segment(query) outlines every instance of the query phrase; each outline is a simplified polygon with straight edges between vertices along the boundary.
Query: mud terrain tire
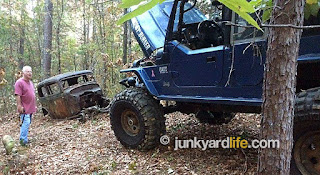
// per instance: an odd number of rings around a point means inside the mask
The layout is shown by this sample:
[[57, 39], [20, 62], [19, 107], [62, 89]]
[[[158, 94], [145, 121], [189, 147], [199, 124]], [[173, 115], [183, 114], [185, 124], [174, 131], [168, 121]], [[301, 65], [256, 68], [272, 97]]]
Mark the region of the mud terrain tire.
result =
[[111, 103], [110, 111], [110, 115], [111, 125], [115, 135], [122, 145], [129, 148], [137, 149], [141, 151], [145, 151], [153, 148], [159, 144], [160, 137], [165, 134], [165, 120], [162, 108], [157, 100], [156, 100], [144, 90], [140, 88], [128, 88], [115, 96]]
[[296, 102], [295, 107], [294, 130], [294, 143], [292, 152], [291, 167], [290, 175], [309, 174], [320, 174], [320, 88], [313, 88], [297, 94]]

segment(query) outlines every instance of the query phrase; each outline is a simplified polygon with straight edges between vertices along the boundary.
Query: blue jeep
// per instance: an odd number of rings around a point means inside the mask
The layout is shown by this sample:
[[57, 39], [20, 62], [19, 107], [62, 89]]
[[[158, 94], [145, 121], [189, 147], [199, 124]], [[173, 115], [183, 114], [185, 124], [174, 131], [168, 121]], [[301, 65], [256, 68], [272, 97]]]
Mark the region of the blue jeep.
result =
[[[254, 28], [242, 27], [248, 25], [246, 21], [224, 6], [213, 0], [212, 9], [213, 13], [206, 16], [198, 9], [196, 0], [189, 3], [185, 0], [168, 0], [145, 13], [131, 20], [133, 32], [145, 55], [145, 58], [135, 61], [132, 68], [121, 70], [121, 72], [132, 72], [136, 75], [125, 79], [119, 82], [128, 88], [116, 95], [111, 103], [110, 114], [112, 127], [117, 138], [125, 147], [147, 150], [153, 148], [159, 143], [159, 137], [165, 133], [165, 121], [164, 114], [175, 111], [180, 111], [184, 113], [195, 113], [197, 118], [202, 122], [217, 124], [225, 123], [231, 120], [235, 112], [261, 113], [263, 76], [267, 45], [267, 28], [264, 33]], [[292, 163], [295, 172], [314, 174], [320, 174], [320, 70], [320, 29], [308, 29], [303, 32], [298, 63], [296, 111], [294, 130], [294, 136], [295, 142]], [[320, 11], [317, 17], [312, 16], [304, 23], [307, 25], [320, 24]], [[159, 100], [174, 101], [174, 105], [161, 105]], [[254, 14], [253, 18], [258, 18], [260, 14]], [[229, 21], [239, 25], [228, 25]]]

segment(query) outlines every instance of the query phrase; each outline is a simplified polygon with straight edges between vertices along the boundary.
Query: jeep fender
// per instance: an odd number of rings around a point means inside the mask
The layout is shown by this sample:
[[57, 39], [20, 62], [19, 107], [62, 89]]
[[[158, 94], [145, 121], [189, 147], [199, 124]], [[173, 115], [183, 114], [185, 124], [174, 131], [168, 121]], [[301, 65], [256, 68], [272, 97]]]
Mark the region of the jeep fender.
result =
[[123, 73], [131, 72], [135, 73], [141, 82], [143, 82], [143, 83], [150, 94], [157, 97], [159, 95], [157, 91], [149, 77], [145, 71], [145, 70], [140, 67], [136, 67], [138, 68], [133, 68], [121, 70], [120, 72]]

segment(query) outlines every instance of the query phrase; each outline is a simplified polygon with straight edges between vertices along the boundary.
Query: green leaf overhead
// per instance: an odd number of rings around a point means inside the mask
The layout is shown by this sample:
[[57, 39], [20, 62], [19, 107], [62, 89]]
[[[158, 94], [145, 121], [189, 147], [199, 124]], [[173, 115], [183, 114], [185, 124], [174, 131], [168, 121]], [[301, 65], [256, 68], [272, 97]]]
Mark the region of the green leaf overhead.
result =
[[247, 22], [260, 30], [262, 30], [258, 24], [248, 13], [252, 13], [255, 12], [254, 6], [250, 4], [250, 3], [245, 0], [218, 0], [219, 2], [223, 4], [236, 13], [241, 17], [247, 21]]
[[[157, 4], [160, 3], [160, 4], [166, 0], [152, 0], [144, 4], [139, 6], [138, 8], [131, 12], [127, 14], [120, 18], [117, 22], [118, 25], [123, 23], [128, 20], [132, 19], [132, 18], [142, 14], [147, 11], [153, 7]], [[141, 0], [136, 0], [139, 1]]]
[[261, 5], [262, 4], [262, 0], [252, 0], [248, 3], [251, 5], [255, 8]]
[[121, 8], [128, 8], [132, 6], [137, 5], [142, 2], [146, 0], [122, 0], [122, 3], [120, 5]]
[[232, 10], [234, 10], [242, 12], [251, 13], [255, 12], [254, 6], [250, 4], [250, 3], [245, 0], [217, 0], [220, 2], [225, 5]]
[[272, 0], [263, 0], [261, 8], [263, 11], [262, 21], [265, 22], [270, 19], [271, 14], [272, 10], [272, 5], [273, 7]]

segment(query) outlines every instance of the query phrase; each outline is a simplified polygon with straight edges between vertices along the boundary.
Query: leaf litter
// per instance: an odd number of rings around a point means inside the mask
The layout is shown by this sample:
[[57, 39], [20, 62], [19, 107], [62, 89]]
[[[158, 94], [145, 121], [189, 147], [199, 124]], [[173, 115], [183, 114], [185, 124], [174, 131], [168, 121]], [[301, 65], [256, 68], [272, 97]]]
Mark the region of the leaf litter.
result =
[[257, 165], [258, 155], [258, 150], [254, 149], [223, 149], [221, 148], [204, 150], [198, 149], [182, 149], [174, 150], [174, 139], [193, 139], [193, 138], [210, 140], [223, 139], [233, 136], [240, 136], [248, 140], [258, 139], [260, 126], [260, 115], [254, 114], [245, 114], [239, 113], [232, 121], [227, 124], [219, 125], [212, 125], [199, 123], [193, 114], [188, 115], [177, 112], [166, 115], [166, 126], [167, 134], [171, 141], [168, 146], [161, 145], [150, 151], [144, 152], [124, 148], [115, 137], [110, 125], [109, 115], [103, 114], [97, 116], [84, 123], [74, 120], [68, 120], [58, 121], [42, 115], [36, 114], [33, 118], [29, 134], [30, 143], [29, 147], [22, 147], [18, 145], [19, 131], [19, 120], [17, 116], [11, 115], [0, 117], [0, 135], [1, 139], [5, 135], [11, 135], [15, 140], [18, 153], [11, 155], [6, 155], [5, 150], [2, 144], [0, 146], [0, 174], [95, 174], [209, 174], [255, 174]]

